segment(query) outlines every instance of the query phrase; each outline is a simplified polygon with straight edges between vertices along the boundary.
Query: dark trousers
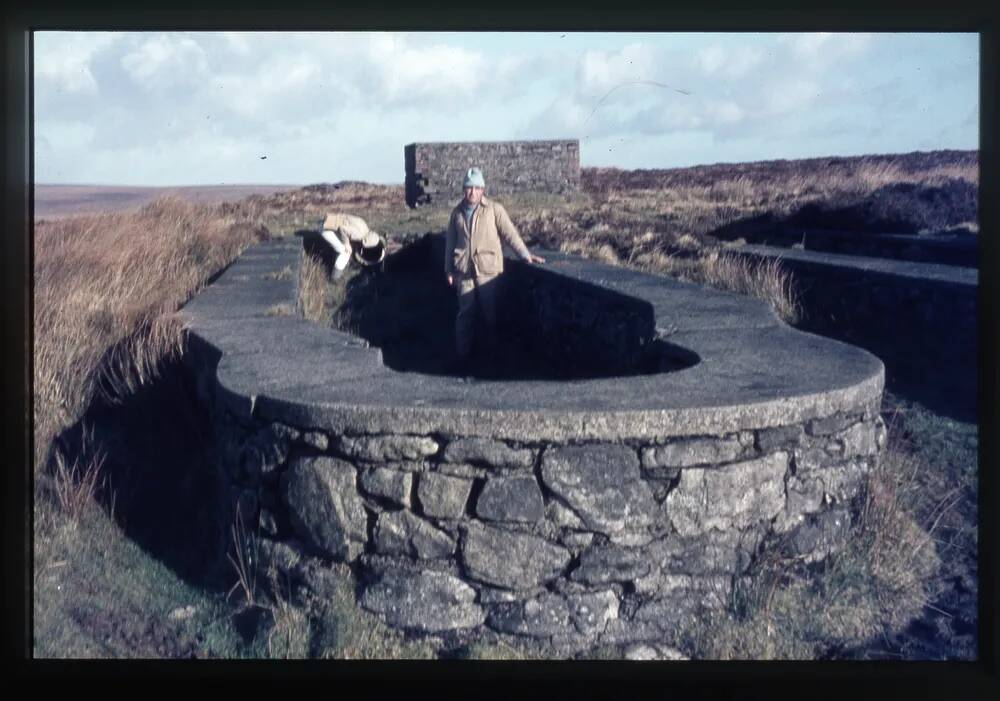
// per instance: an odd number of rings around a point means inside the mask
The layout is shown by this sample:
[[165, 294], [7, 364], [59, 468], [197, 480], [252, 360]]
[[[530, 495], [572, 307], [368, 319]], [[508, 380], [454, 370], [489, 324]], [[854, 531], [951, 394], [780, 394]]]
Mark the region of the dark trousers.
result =
[[459, 359], [467, 359], [471, 354], [477, 338], [476, 326], [481, 326], [485, 336], [479, 339], [479, 345], [488, 348], [496, 347], [497, 339], [497, 313], [501, 287], [499, 274], [490, 276], [468, 277], [462, 276], [457, 278], [455, 286], [458, 299], [458, 309], [456, 317], [455, 332], [456, 349]]

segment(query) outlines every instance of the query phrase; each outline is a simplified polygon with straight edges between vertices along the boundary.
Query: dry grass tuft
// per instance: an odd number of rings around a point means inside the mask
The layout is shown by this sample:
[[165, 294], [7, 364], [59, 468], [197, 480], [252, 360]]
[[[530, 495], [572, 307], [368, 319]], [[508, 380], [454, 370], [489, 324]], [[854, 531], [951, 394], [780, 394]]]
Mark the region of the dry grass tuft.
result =
[[702, 265], [700, 269], [705, 283], [714, 287], [758, 298], [770, 304], [780, 317], [790, 324], [796, 323], [799, 319], [800, 309], [797, 297], [793, 287], [790, 274], [784, 270], [778, 260], [757, 261], [744, 257], [729, 255], [715, 249], [699, 259]]
[[326, 306], [327, 276], [324, 262], [319, 257], [302, 252], [303, 257], [299, 281], [299, 304], [304, 318], [314, 322], [326, 325], [330, 324], [330, 311]]
[[103, 486], [104, 476], [102, 469], [104, 461], [103, 453], [98, 453], [86, 459], [74, 458], [71, 462], [60, 449], [53, 452], [51, 485], [59, 511], [65, 516], [70, 526], [79, 523], [86, 511], [93, 507], [95, 496], [99, 488]]
[[296, 311], [294, 306], [288, 303], [279, 303], [270, 306], [264, 312], [266, 316], [296, 316]]
[[163, 360], [180, 352], [184, 330], [176, 310], [217, 271], [238, 255], [250, 242], [267, 235], [252, 214], [230, 206], [227, 211], [168, 197], [134, 211], [67, 218], [36, 223], [34, 243], [34, 384], [35, 466], [45, 464], [53, 436], [77, 420], [97, 394], [111, 400], [153, 378]]
[[264, 276], [265, 279], [272, 280], [284, 280], [289, 279], [295, 274], [291, 267], [287, 265], [279, 271], [268, 273]]
[[768, 303], [783, 320], [792, 325], [798, 321], [801, 310], [791, 275], [783, 268], [778, 260], [758, 261], [746, 257], [728, 254], [723, 249], [706, 247], [696, 251], [694, 255], [674, 255], [656, 249], [636, 254], [627, 262], [640, 270], [671, 276], [681, 280], [705, 285], [736, 293], [755, 297]]

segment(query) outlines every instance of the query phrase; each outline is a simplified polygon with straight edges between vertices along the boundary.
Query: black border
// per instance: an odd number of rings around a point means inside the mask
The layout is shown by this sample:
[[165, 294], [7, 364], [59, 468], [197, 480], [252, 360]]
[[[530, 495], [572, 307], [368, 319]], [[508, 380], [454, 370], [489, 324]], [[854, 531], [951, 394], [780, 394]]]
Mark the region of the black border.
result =
[[[222, 0], [71, 3], [44, 1], [4, 8], [4, 143], [3, 330], [5, 357], [3, 373], [3, 423], [5, 454], [15, 453], [3, 470], [5, 566], [3, 580], [4, 654], [15, 662], [17, 676], [42, 681], [55, 677], [135, 679], [149, 675], [259, 682], [297, 677], [357, 680], [449, 679], [479, 682], [457, 689], [478, 694], [493, 689], [481, 682], [524, 680], [542, 690], [592, 689], [596, 682], [613, 682], [618, 686], [655, 681], [659, 690], [705, 695], [710, 691], [746, 696], [785, 690], [823, 696], [855, 689], [894, 696], [910, 693], [967, 698], [998, 691], [998, 664], [996, 487], [998, 368], [996, 270], [1000, 245], [997, 236], [996, 68], [997, 64], [997, 12], [963, 0], [944, 3], [926, 1], [789, 3], [686, 0], [660, 7], [621, 1], [610, 7], [583, 1], [554, 8], [513, 0], [501, 4], [328, 2], [291, 0], [262, 7]], [[305, 30], [354, 29], [474, 31], [478, 30], [673, 31], [969, 31], [981, 34], [980, 166], [980, 344], [979, 348], [980, 456], [979, 662], [963, 663], [792, 663], [736, 663], [630, 664], [626, 663], [352, 662], [251, 663], [231, 662], [65, 662], [30, 660], [31, 522], [31, 299], [33, 178], [30, 62], [31, 30]]]

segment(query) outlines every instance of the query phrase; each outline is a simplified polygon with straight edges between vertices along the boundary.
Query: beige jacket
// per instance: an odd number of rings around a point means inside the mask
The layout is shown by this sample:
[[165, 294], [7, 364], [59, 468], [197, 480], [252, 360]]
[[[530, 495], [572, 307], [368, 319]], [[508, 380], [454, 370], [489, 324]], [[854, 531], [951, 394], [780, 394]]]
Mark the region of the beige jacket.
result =
[[464, 200], [459, 202], [451, 214], [446, 236], [444, 268], [446, 274], [457, 274], [465, 276], [490, 276], [504, 272], [501, 239], [513, 248], [522, 259], [530, 261], [530, 253], [503, 207], [484, 196], [472, 217], [471, 233], [466, 223]]
[[322, 225], [322, 230], [328, 230], [340, 233], [342, 240], [345, 236], [349, 241], [362, 241], [369, 233], [369, 229], [365, 221], [360, 217], [353, 215], [342, 213], [327, 213]]

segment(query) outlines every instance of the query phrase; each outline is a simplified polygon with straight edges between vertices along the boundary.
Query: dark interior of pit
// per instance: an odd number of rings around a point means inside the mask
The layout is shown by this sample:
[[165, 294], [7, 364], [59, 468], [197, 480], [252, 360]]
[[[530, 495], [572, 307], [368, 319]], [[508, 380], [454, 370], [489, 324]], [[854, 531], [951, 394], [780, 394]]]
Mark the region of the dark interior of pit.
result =
[[[501, 380], [566, 380], [624, 376], [668, 372], [694, 366], [699, 360], [696, 354], [657, 338], [654, 311], [648, 302], [547, 271], [544, 265], [530, 265], [508, 258], [505, 263], [498, 313], [497, 341], [491, 348], [482, 343], [485, 333], [478, 328], [472, 362], [460, 365], [455, 351], [454, 321], [457, 308], [456, 295], [446, 282], [443, 270], [444, 235], [428, 233], [385, 258], [379, 265], [356, 270], [356, 274], [328, 282], [334, 287], [332, 298], [343, 299], [333, 321], [336, 327], [359, 336], [381, 350], [384, 364], [395, 371]], [[317, 236], [304, 236], [305, 251], [324, 260], [329, 274], [332, 269], [332, 250]]]

